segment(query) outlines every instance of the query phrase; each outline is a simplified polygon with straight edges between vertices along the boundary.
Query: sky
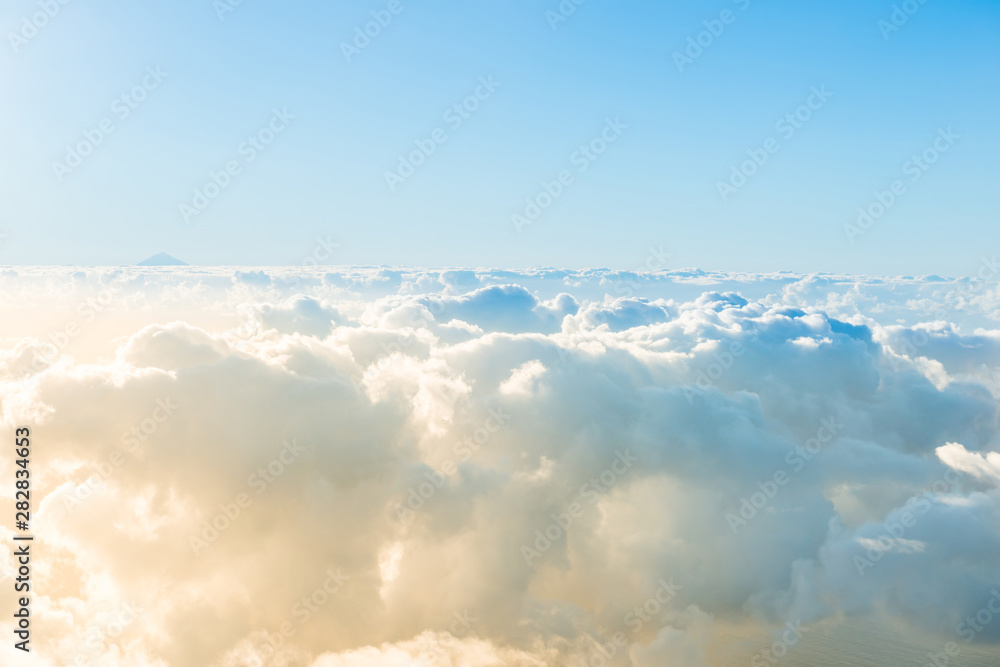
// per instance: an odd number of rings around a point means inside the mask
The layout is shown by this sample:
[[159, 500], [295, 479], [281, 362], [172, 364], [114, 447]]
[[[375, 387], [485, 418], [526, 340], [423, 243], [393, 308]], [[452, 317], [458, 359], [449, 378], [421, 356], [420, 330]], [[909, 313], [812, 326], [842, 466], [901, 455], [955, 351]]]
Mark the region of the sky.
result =
[[[660, 3], [606, 0], [525, 2], [404, 0], [345, 3], [187, 0], [151, 6], [95, 0], [8, 3], [0, 16], [0, 264], [130, 265], [162, 251], [193, 264], [296, 265], [312, 253], [319, 237], [338, 244], [325, 262], [348, 265], [637, 268], [654, 247], [668, 250], [672, 269], [970, 275], [997, 246], [989, 240], [999, 213], [995, 193], [1000, 66], [1000, 4], [983, 0], [902, 4], [879, 0], [809, 3], [752, 0]], [[416, 150], [412, 174], [399, 166]], [[858, 223], [860, 207], [877, 214]], [[795, 126], [781, 119], [799, 113]]]

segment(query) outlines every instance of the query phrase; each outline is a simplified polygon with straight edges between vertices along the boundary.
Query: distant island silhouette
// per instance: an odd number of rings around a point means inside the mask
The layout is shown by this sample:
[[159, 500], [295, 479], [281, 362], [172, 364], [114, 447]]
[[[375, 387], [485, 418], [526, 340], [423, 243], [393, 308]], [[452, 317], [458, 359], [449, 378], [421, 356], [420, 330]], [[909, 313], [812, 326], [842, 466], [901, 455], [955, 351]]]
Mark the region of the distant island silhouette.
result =
[[165, 253], [161, 252], [150, 257], [143, 261], [138, 263], [138, 266], [184, 266], [188, 265], [187, 263], [179, 260]]

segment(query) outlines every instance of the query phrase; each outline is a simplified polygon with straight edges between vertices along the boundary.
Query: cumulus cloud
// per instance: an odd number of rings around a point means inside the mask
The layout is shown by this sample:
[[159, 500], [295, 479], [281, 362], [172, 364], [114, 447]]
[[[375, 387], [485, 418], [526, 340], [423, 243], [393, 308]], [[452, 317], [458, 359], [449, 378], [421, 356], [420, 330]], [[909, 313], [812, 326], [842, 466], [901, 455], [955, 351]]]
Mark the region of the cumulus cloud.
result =
[[[1000, 582], [997, 332], [987, 307], [942, 324], [919, 301], [953, 285], [944, 280], [848, 281], [845, 277], [727, 276], [702, 272], [656, 272], [615, 293], [622, 277], [610, 272], [369, 271], [180, 269], [158, 272], [89, 270], [55, 281], [51, 270], [19, 271], [4, 299], [21, 328], [7, 331], [0, 354], [3, 425], [32, 427], [34, 528], [43, 549], [35, 562], [35, 665], [71, 664], [81, 653], [110, 665], [577, 665], [582, 663], [710, 665], [717, 646], [730, 641], [747, 661], [787, 623], [815, 624], [850, 617], [886, 617], [909, 631], [955, 638]], [[974, 643], [996, 647], [1000, 622], [973, 633]], [[0, 559], [6, 577], [15, 571], [9, 532]], [[39, 302], [54, 316], [31, 319]], [[13, 462], [0, 462], [10, 480]]]
[[985, 456], [981, 454], [967, 451], [960, 443], [948, 443], [936, 450], [937, 456], [946, 464], [954, 469], [967, 473], [978, 479], [992, 481], [1000, 486], [1000, 453], [994, 452], [988, 452]]

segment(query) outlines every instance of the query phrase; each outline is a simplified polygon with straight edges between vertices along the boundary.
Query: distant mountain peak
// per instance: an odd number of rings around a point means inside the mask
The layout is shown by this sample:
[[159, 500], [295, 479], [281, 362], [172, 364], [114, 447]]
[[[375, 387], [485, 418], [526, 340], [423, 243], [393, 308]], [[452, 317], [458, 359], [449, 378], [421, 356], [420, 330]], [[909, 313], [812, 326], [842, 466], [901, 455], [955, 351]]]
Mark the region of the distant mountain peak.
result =
[[187, 264], [165, 253], [161, 252], [148, 258], [148, 259], [138, 263], [139, 266], [186, 266]]

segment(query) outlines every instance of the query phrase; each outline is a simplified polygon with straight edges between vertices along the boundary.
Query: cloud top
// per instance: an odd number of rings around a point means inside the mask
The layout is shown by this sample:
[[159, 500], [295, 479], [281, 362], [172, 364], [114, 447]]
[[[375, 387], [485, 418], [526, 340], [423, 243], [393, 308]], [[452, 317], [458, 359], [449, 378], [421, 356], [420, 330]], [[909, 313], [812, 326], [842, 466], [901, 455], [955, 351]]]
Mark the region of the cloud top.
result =
[[[55, 269], [18, 270], [7, 303], [24, 315], [41, 299], [58, 315], [7, 333], [0, 357], [4, 427], [31, 424], [36, 436], [36, 532], [47, 549], [36, 572], [37, 624], [59, 630], [39, 639], [37, 664], [67, 664], [82, 654], [110, 665], [568, 665], [591, 661], [596, 651], [613, 665], [713, 665], [716, 646], [748, 633], [756, 638], [745, 658], [775, 641], [789, 622], [808, 628], [845, 617], [889, 617], [911, 631], [944, 638], [960, 636], [1000, 582], [1000, 528], [996, 330], [983, 306], [941, 324], [918, 297], [939, 294], [940, 281], [868, 282], [843, 278], [587, 272], [237, 271], [184, 267], [169, 271], [82, 269], [62, 282], [50, 280]], [[1000, 642], [1000, 623], [972, 633], [977, 646]], [[9, 538], [0, 559], [8, 577], [13, 567]]]

